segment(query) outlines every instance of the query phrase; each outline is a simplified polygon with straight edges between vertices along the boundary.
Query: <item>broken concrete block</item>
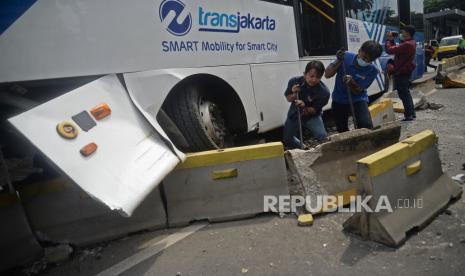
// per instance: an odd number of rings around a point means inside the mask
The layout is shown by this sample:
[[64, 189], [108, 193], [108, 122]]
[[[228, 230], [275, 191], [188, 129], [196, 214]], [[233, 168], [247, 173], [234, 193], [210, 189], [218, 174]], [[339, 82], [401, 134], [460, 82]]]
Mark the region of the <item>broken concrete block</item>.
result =
[[303, 214], [298, 216], [298, 225], [301, 226], [309, 226], [313, 225], [313, 218], [312, 214]]
[[[359, 129], [331, 136], [329, 141], [309, 150], [303, 150], [297, 149], [286, 151], [285, 155], [288, 171], [288, 179], [290, 194], [292, 195], [309, 196], [311, 202], [316, 202], [316, 197], [320, 195], [341, 195], [345, 192], [357, 188], [354, 176], [357, 170], [356, 161], [361, 158], [398, 142], [400, 135], [400, 125], [397, 123], [393, 123], [384, 126], [377, 130]], [[297, 211], [298, 215], [305, 213], [303, 210]]]
[[465, 182], [465, 174], [457, 174], [457, 175], [452, 177], [452, 179], [456, 181], [461, 184], [464, 184]]
[[[398, 113], [403, 113], [404, 111], [403, 103], [402, 102], [398, 95], [398, 93], [396, 90], [391, 92], [383, 94], [383, 98], [386, 98], [391, 100], [393, 104], [394, 111]], [[427, 103], [426, 97], [424, 93], [420, 91], [416, 90], [411, 90], [411, 93], [414, 104], [414, 107], [417, 108]]]

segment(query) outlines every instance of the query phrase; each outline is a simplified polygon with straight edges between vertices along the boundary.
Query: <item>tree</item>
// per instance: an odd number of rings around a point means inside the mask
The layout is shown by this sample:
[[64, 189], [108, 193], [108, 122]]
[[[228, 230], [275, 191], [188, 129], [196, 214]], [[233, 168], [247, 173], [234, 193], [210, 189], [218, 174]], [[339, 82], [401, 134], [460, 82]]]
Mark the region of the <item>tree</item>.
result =
[[347, 14], [349, 17], [351, 12], [358, 20], [358, 14], [359, 12], [372, 9], [374, 0], [349, 0], [345, 3]]
[[425, 13], [430, 13], [435, 12], [446, 9], [458, 9], [465, 10], [465, 1], [463, 0], [424, 0], [424, 5]]

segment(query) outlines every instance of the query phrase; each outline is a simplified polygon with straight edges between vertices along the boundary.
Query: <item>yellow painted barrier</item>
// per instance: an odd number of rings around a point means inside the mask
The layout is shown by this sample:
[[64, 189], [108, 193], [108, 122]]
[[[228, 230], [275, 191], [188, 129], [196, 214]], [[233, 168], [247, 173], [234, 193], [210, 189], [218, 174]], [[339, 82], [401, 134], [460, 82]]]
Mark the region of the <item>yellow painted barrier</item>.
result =
[[395, 118], [393, 102], [389, 99], [381, 99], [379, 102], [369, 106], [369, 109], [372, 120], [373, 127], [377, 127], [382, 125], [383, 124], [395, 121]]
[[[361, 235], [365, 239], [369, 239], [395, 247], [403, 243], [407, 237], [406, 233], [415, 228], [421, 229], [453, 199], [459, 197], [463, 190], [451, 178], [442, 172], [441, 164], [437, 148], [437, 136], [430, 130], [426, 130], [411, 137], [359, 160], [357, 164], [357, 176], [358, 186], [369, 199], [368, 205], [371, 209], [357, 213], [344, 223], [345, 230]], [[390, 208], [377, 209], [380, 202], [385, 203], [381, 206]]]
[[185, 162], [181, 164], [164, 179], [164, 187], [167, 204], [169, 226], [179, 226], [188, 224], [192, 221], [206, 219], [210, 221], [221, 221], [249, 217], [264, 212], [264, 196], [270, 196], [289, 195], [284, 157], [284, 149], [282, 143], [268, 143], [257, 145], [201, 152], [188, 154]]

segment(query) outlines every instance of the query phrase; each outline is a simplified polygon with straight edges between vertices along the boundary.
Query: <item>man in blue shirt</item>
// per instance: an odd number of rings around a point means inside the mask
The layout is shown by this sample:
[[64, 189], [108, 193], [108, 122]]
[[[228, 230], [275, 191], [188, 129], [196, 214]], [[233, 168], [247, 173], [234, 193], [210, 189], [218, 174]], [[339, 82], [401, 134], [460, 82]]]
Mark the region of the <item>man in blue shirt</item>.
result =
[[301, 126], [311, 131], [313, 136], [319, 141], [323, 140], [328, 136], [321, 116], [322, 108], [329, 102], [330, 93], [328, 89], [321, 80], [325, 70], [323, 63], [319, 61], [311, 61], [307, 64], [303, 76], [295, 77], [289, 80], [287, 87], [284, 94], [288, 102], [292, 103], [289, 109], [286, 121], [284, 127], [284, 144], [288, 149], [297, 148], [303, 148], [298, 137], [299, 135], [299, 108], [301, 117]]
[[331, 78], [337, 73], [335, 82], [335, 86], [332, 95], [332, 112], [338, 132], [344, 132], [349, 130], [348, 123], [348, 119], [351, 114], [348, 89], [353, 102], [355, 117], [358, 128], [372, 128], [372, 122], [368, 107], [368, 97], [367, 88], [372, 84], [379, 72], [375, 65], [371, 64], [382, 55], [382, 48], [380, 44], [371, 40], [363, 43], [357, 54], [340, 50], [336, 54], [337, 60], [332, 63], [326, 68], [325, 75], [326, 78]]

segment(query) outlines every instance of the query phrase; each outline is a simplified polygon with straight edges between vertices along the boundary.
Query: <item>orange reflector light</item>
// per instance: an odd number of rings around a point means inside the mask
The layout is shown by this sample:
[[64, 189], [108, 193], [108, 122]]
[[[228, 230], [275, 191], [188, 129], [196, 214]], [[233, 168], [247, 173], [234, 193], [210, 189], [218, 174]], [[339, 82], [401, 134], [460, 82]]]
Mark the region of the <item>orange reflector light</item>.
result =
[[90, 112], [94, 117], [96, 120], [100, 120], [110, 115], [111, 114], [111, 110], [108, 104], [104, 103], [93, 108]]
[[82, 148], [81, 147], [80, 153], [84, 156], [86, 157], [89, 156], [94, 153], [97, 149], [97, 144], [93, 143], [90, 143], [88, 144]]

